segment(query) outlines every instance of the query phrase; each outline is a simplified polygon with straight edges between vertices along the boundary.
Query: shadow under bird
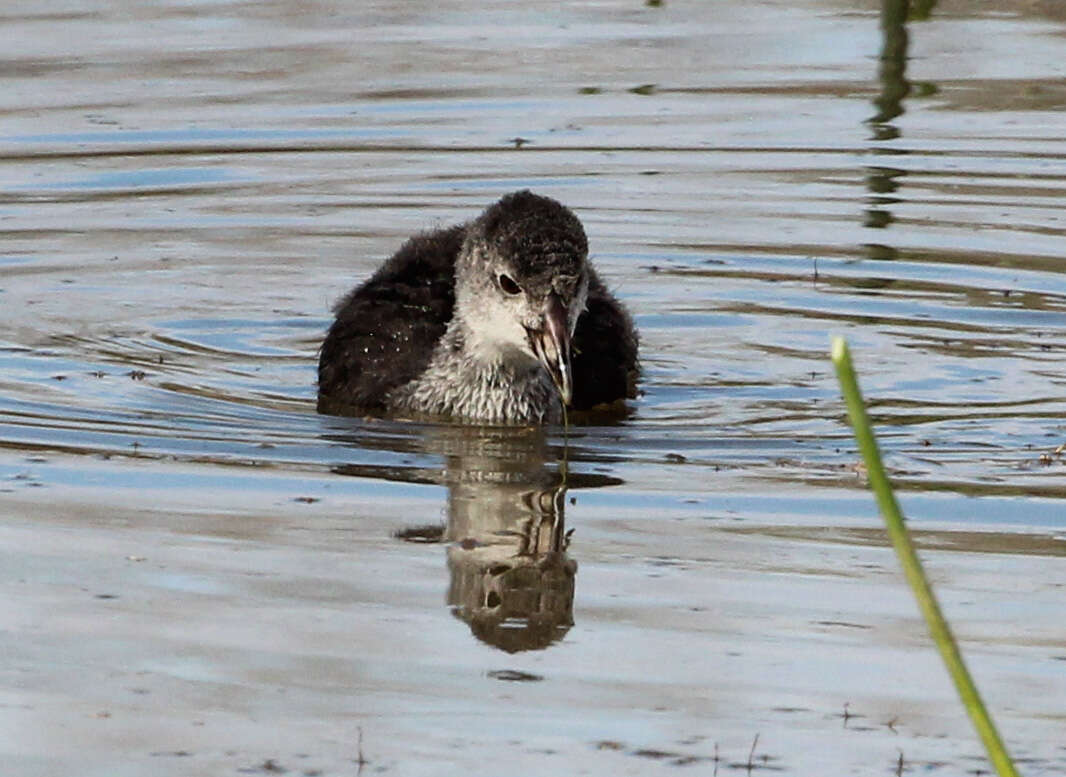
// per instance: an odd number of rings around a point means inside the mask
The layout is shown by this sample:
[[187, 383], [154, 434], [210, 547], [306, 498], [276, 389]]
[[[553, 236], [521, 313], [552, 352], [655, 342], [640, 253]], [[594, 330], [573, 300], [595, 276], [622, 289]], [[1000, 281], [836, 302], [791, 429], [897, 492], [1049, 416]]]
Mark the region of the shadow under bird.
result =
[[553, 199], [522, 191], [506, 195], [469, 223], [412, 237], [371, 277], [341, 300], [319, 355], [319, 412], [340, 414], [369, 413], [444, 417], [467, 422], [497, 424], [533, 424], [559, 422], [564, 404], [577, 411], [620, 404], [634, 396], [638, 374], [637, 335], [627, 311], [606, 288], [587, 259], [587, 239], [580, 221], [570, 210]]

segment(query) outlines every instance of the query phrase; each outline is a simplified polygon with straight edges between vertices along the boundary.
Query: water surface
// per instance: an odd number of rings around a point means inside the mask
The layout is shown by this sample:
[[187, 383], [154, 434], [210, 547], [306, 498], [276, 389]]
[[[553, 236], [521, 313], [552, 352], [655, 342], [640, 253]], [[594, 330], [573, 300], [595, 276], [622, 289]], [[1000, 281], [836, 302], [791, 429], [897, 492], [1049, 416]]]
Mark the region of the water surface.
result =
[[[873, 2], [508, 4], [489, 10], [465, 2], [279, 3], [77, 2], [0, 12], [7, 47], [0, 63], [0, 581], [3, 594], [2, 752], [10, 774], [477, 774], [489, 763], [524, 774], [732, 773], [753, 766], [790, 774], [882, 774], [906, 771], [961, 775], [985, 767], [878, 527], [826, 355], [831, 333], [849, 337], [892, 470], [938, 589], [986, 695], [1027, 775], [1065, 771], [1066, 636], [1060, 619], [1066, 549], [1063, 358], [1066, 342], [1064, 73], [1066, 21], [1055, 3], [917, 3], [910, 22]], [[481, 429], [315, 414], [315, 355], [334, 301], [414, 232], [471, 218], [501, 194], [526, 186], [562, 200], [583, 218], [598, 269], [632, 310], [642, 335], [643, 389], [625, 421], [542, 431]]]

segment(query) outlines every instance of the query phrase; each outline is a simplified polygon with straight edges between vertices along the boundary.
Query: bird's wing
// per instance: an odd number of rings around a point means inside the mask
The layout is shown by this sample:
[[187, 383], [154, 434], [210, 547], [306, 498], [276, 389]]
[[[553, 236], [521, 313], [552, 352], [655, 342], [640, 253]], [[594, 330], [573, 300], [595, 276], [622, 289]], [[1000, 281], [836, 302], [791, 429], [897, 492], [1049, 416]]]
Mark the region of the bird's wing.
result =
[[340, 413], [344, 408], [375, 411], [385, 410], [389, 392], [417, 377], [427, 367], [436, 344], [445, 331], [454, 307], [454, 263], [465, 233], [462, 226], [413, 237], [367, 281], [341, 300], [336, 309], [336, 318], [323, 342], [319, 363], [319, 408]]
[[636, 395], [636, 384], [640, 369], [638, 359], [638, 336], [628, 313], [593, 274], [585, 311], [578, 321], [572, 344], [573, 394], [572, 405], [575, 410], [588, 410], [598, 405], [607, 404]]

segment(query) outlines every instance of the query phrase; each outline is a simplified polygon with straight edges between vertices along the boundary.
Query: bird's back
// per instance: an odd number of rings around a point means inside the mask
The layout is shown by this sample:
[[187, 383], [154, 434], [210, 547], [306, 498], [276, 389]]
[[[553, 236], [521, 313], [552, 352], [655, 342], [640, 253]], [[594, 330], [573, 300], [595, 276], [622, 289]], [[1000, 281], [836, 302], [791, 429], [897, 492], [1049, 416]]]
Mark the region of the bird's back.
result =
[[369, 279], [340, 301], [335, 310], [336, 317], [325, 338], [319, 358], [319, 412], [342, 412], [347, 410], [386, 411], [389, 392], [417, 377], [426, 369], [436, 344], [444, 333], [454, 309], [454, 269], [456, 257], [465, 237], [465, 225], [412, 237]]

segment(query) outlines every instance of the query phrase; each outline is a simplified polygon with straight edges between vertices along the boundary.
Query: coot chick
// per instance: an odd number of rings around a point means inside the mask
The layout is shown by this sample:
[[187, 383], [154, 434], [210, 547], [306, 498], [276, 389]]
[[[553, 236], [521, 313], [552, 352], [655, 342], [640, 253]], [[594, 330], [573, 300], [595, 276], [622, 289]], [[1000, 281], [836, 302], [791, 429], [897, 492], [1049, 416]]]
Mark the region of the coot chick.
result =
[[380, 413], [441, 416], [463, 421], [496, 424], [540, 424], [560, 421], [562, 402], [579, 411], [633, 397], [638, 374], [637, 335], [626, 309], [609, 293], [587, 260], [587, 240], [581, 223], [569, 209], [552, 199], [523, 190], [503, 197], [470, 223], [412, 237], [370, 278], [342, 299], [321, 349], [318, 376], [320, 413]]

